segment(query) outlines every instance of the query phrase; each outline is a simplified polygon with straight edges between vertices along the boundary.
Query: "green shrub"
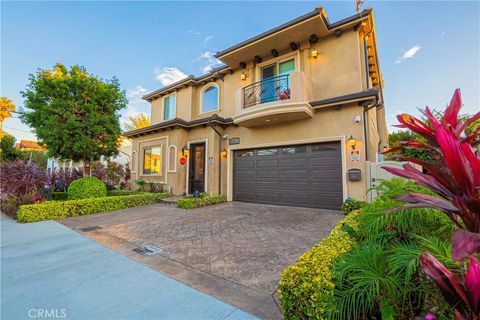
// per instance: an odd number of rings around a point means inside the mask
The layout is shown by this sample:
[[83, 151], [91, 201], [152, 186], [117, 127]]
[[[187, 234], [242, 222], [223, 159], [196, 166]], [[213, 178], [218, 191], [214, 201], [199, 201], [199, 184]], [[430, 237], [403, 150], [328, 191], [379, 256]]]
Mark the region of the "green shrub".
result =
[[140, 190], [111, 190], [107, 191], [107, 196], [124, 196], [136, 194], [143, 192]]
[[342, 204], [341, 208], [341, 212], [346, 215], [355, 210], [358, 210], [362, 208], [366, 205], [366, 202], [353, 199], [349, 198]]
[[45, 220], [60, 219], [76, 216], [87, 215], [95, 213], [113, 211], [133, 207], [152, 204], [158, 201], [157, 200], [166, 196], [166, 194], [162, 193], [153, 194], [149, 193], [141, 193], [137, 194], [124, 196], [115, 196], [95, 198], [75, 200], [59, 201], [49, 201], [37, 204], [25, 205], [20, 206], [17, 214], [19, 222], [33, 222]]
[[207, 194], [203, 194], [198, 198], [188, 197], [180, 199], [177, 202], [177, 206], [180, 208], [186, 209], [190, 209], [197, 208], [209, 205], [221, 203], [226, 202], [226, 197], [223, 195], [211, 196], [205, 195]]
[[67, 192], [52, 192], [52, 200], [59, 201], [66, 200], [68, 199], [68, 195]]
[[69, 200], [73, 200], [93, 198], [103, 197], [107, 196], [107, 189], [105, 185], [102, 181], [97, 178], [93, 177], [87, 177], [85, 178], [81, 178], [74, 181], [70, 184], [67, 191]]
[[309, 251], [302, 255], [295, 264], [285, 269], [281, 277], [278, 289], [280, 296], [282, 314], [284, 319], [322, 319], [325, 315], [333, 306], [334, 286], [333, 280], [334, 275], [331, 269], [334, 264], [340, 256], [346, 252], [350, 251], [355, 244], [355, 240], [351, 237], [348, 231], [356, 229], [359, 211], [349, 213], [331, 232], [330, 235], [323, 239], [318, 243]]

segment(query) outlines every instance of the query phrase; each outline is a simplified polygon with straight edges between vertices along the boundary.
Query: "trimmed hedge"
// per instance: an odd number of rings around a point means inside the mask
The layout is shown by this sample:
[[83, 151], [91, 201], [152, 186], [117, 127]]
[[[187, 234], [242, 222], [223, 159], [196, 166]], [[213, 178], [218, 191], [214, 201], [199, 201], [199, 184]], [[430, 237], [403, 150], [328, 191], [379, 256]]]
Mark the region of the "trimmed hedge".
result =
[[339, 257], [353, 248], [356, 243], [350, 234], [357, 229], [359, 211], [354, 211], [337, 224], [328, 236], [315, 245], [311, 250], [302, 255], [294, 265], [290, 266], [284, 270], [279, 283], [278, 289], [280, 296], [282, 315], [284, 319], [324, 319], [328, 310], [332, 307], [333, 303], [334, 288], [332, 268]]
[[111, 190], [107, 191], [107, 196], [124, 196], [136, 194], [142, 193], [142, 191], [140, 190]]
[[70, 200], [93, 198], [103, 197], [107, 196], [107, 190], [106, 186], [102, 181], [97, 178], [93, 177], [84, 177], [86, 178], [81, 178], [73, 181], [70, 185], [67, 190], [68, 198]]
[[177, 202], [177, 207], [189, 210], [187, 209], [192, 209], [201, 207], [214, 204], [222, 203], [227, 201], [226, 196], [224, 195], [210, 196], [206, 195], [199, 198], [188, 197], [180, 199]]
[[17, 214], [19, 222], [33, 222], [47, 220], [61, 219], [69, 217], [85, 215], [96, 213], [112, 211], [128, 208], [156, 203], [158, 199], [165, 197], [165, 194], [161, 193], [151, 194], [153, 193], [139, 193], [139, 194], [124, 196], [115, 196], [75, 200], [59, 201], [49, 201], [41, 203], [20, 206]]

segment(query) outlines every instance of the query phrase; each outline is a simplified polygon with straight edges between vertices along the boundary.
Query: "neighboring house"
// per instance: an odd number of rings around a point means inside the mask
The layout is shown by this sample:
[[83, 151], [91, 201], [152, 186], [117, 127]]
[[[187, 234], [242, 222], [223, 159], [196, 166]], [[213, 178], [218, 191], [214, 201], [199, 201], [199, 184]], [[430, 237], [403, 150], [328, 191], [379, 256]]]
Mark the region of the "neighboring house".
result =
[[[114, 161], [120, 163], [124, 165], [128, 163], [129, 164], [131, 163], [132, 151], [132, 145], [130, 139], [122, 139], [122, 145], [118, 148], [119, 154], [115, 157], [110, 157], [109, 160]], [[47, 162], [47, 170], [55, 170], [70, 168], [83, 168], [83, 162], [63, 161], [53, 158], [49, 158]], [[106, 165], [107, 159], [102, 159], [99, 161]]]
[[21, 141], [15, 144], [15, 148], [22, 151], [30, 151], [34, 150], [41, 151], [45, 151], [45, 149], [39, 145], [37, 141], [25, 140], [19, 140]]
[[192, 76], [145, 95], [144, 99], [151, 102], [151, 126], [124, 133], [133, 140], [132, 178], [164, 183], [170, 186], [174, 194], [191, 194], [195, 191], [227, 195], [228, 200], [337, 209], [346, 197], [365, 199], [367, 188], [365, 177], [367, 161], [376, 162], [382, 149], [388, 145], [382, 89], [383, 83], [379, 67], [373, 11], [368, 10], [334, 23], [330, 23], [323, 8], [318, 8], [309, 13], [218, 53], [216, 57], [226, 65], [198, 78]]

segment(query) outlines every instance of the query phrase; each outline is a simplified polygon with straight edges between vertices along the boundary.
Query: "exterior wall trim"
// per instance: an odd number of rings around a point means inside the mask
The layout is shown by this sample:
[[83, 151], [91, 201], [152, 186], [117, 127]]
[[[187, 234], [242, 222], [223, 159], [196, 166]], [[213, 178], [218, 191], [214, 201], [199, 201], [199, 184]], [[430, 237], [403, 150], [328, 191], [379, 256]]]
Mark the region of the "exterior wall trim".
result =
[[[169, 144], [169, 137], [167, 136], [160, 136], [162, 137], [151, 138], [153, 139], [140, 140], [136, 142], [136, 158], [137, 162], [136, 165], [135, 172], [131, 172], [136, 174], [136, 178], [139, 179], [140, 176], [144, 176], [141, 171], [140, 168], [140, 143], [142, 143], [159, 140], [165, 139], [166, 141], [165, 143], [167, 147]], [[168, 173], [167, 175], [168, 168], [168, 156], [165, 158], [167, 158], [165, 165], [166, 163], [164, 177], [164, 181], [158, 181], [161, 183], [167, 184], [168, 182]], [[148, 175], [153, 177], [155, 176], [157, 177], [160, 175]], [[164, 154], [168, 155], [167, 152]], [[167, 149], [169, 148], [164, 148]]]
[[246, 145], [236, 146], [230, 146], [227, 150], [228, 154], [227, 171], [227, 200], [232, 202], [233, 196], [233, 163], [234, 151], [238, 150], [281, 146], [302, 144], [306, 144], [328, 142], [340, 142], [342, 161], [342, 177], [343, 199], [347, 198], [348, 192], [347, 169], [346, 144], [346, 136], [332, 136], [334, 137], [329, 137], [317, 139], [310, 139], [292, 140], [286, 141], [279, 143], [266, 143]]
[[[175, 173], [177, 170], [177, 152], [178, 150], [176, 145], [169, 145], [168, 148], [167, 163], [166, 161], [167, 167], [167, 173]], [[174, 169], [170, 170], [170, 157], [172, 150], [172, 148], [175, 156], [174, 159]]]

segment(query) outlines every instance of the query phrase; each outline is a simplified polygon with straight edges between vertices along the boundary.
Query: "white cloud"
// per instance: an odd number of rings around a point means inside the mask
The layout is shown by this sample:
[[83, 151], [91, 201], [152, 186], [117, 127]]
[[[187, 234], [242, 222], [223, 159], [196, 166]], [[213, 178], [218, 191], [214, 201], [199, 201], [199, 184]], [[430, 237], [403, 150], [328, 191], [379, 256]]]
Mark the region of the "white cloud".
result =
[[208, 40], [209, 42], [212, 38], [213, 40], [213, 36], [211, 35], [206, 36], [203, 40], [203, 46], [206, 47], [208, 46]]
[[188, 34], [189, 33], [193, 35], [198, 36], [202, 35], [202, 33], [198, 31], [194, 30], [188, 30]]
[[156, 79], [163, 85], [166, 86], [176, 82], [187, 77], [187, 74], [174, 67], [166, 67], [162, 68], [156, 68], [154, 71]]
[[395, 64], [399, 64], [404, 62], [405, 60], [413, 58], [420, 50], [422, 48], [418, 45], [414, 45], [414, 46], [407, 50], [403, 53], [402, 57], [401, 57], [395, 61]]
[[148, 90], [142, 86], [139, 85], [132, 89], [127, 90], [127, 97], [132, 99], [136, 99], [140, 98], [145, 94], [149, 91]]
[[441, 33], [440, 36], [443, 37], [448, 33], [444, 31], [444, 32]]
[[213, 68], [222, 64], [222, 62], [214, 57], [214, 53], [209, 51], [205, 51], [196, 59], [202, 62], [202, 66], [201, 69], [203, 73], [207, 73], [211, 71]]

